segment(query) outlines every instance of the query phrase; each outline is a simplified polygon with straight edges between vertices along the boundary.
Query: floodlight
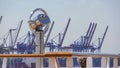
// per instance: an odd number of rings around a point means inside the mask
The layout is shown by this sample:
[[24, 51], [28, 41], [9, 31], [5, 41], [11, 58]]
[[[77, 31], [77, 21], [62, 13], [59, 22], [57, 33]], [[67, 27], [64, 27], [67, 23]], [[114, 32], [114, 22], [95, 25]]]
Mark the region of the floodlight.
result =
[[[35, 32], [36, 31], [43, 30], [44, 33], [46, 33], [49, 27], [50, 21], [50, 20], [47, 13], [46, 12], [46, 11], [40, 8], [38, 8], [36, 9], [31, 12], [30, 18], [29, 16], [29, 21], [28, 22], [31, 29], [31, 30]], [[37, 11], [41, 11], [42, 13], [37, 15], [36, 17], [32, 18], [33, 16]]]

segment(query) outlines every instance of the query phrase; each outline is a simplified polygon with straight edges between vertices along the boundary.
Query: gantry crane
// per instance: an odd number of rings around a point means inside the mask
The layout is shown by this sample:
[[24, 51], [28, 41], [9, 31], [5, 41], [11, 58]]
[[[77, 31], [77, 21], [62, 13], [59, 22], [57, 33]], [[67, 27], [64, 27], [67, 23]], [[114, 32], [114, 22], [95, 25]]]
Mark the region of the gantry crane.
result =
[[64, 32], [62, 37], [60, 41], [59, 40], [60, 44], [59, 42], [58, 47], [61, 47], [63, 43], [65, 36], [69, 26], [71, 19], [70, 17], [67, 24], [67, 25]]
[[83, 51], [87, 51], [90, 47], [90, 44], [95, 31], [97, 24], [92, 23], [91, 22], [87, 32], [85, 37], [83, 38], [86, 39], [82, 42], [84, 42], [82, 46], [83, 47]]
[[[68, 22], [65, 29], [63, 33], [58, 33], [58, 35], [51, 39], [51, 41], [47, 43], [47, 47], [49, 47], [49, 51], [53, 52], [56, 48], [59, 52], [59, 49], [61, 51], [64, 39], [69, 26], [71, 18], [69, 18]], [[56, 42], [56, 40], [53, 39], [58, 38], [57, 40], [59, 42]]]
[[23, 21], [24, 20], [21, 20], [17, 27], [18, 28], [13, 29], [9, 29], [9, 30], [5, 35], [3, 38], [3, 42], [1, 43], [0, 47], [1, 51], [0, 49], [1, 53], [8, 53], [13, 52], [14, 48], [15, 45], [20, 31]]
[[93, 43], [91, 43], [93, 36], [97, 26], [98, 25], [94, 23], [90, 23], [89, 27], [85, 36], [81, 36], [81, 39], [74, 41], [74, 43], [70, 45], [73, 49], [73, 52], [94, 52], [99, 50], [99, 52], [101, 48], [105, 37], [108, 29], [108, 26], [107, 26], [104, 34], [102, 38], [100, 39], [99, 37], [98, 40], [99, 45], [97, 45]]
[[101, 48], [103, 43], [108, 30], [108, 26], [107, 26], [104, 33], [102, 38], [98, 38], [98, 46], [91, 49], [91, 50], [93, 53], [96, 49], [99, 53], [101, 50]]

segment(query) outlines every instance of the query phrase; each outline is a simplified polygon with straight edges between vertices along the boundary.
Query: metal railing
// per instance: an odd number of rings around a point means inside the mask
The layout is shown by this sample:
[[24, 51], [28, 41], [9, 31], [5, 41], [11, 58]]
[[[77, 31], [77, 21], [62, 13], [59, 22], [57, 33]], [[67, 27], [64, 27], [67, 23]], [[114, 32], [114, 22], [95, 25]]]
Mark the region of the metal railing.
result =
[[6, 58], [19, 58], [28, 57], [33, 58], [31, 57], [36, 58], [49, 58], [49, 67], [47, 68], [60, 68], [60, 66], [57, 58], [62, 57], [67, 58], [66, 63], [66, 68], [73, 68], [73, 58], [76, 58], [74, 57], [79, 58], [86, 58], [87, 59], [86, 62], [86, 68], [93, 68], [92, 64], [93, 66], [92, 58], [101, 58], [101, 68], [109, 68], [110, 66], [109, 67], [110, 58], [113, 58], [113, 68], [118, 68], [118, 58], [120, 58], [120, 55], [112, 54], [102, 54], [98, 53], [100, 54], [90, 53], [82, 53], [76, 54], [78, 53], [63, 52], [49, 52], [51, 53], [41, 54], [0, 54], [0, 58], [3, 58], [3, 62], [2, 66], [3, 64], [2, 68], [6, 68], [5, 63], [7, 62]]

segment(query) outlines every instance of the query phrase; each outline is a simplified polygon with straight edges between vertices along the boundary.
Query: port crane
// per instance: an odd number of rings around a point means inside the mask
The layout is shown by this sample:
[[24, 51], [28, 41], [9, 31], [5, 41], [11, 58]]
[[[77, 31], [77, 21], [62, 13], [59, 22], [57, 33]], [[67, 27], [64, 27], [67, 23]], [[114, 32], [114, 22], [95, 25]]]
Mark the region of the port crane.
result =
[[13, 29], [9, 29], [9, 30], [2, 38], [2, 43], [0, 45], [0, 50], [1, 48], [0, 53], [4, 54], [2, 53], [8, 53], [12, 52], [13, 53], [14, 52], [14, 48], [16, 44], [16, 42], [18, 38], [19, 33], [23, 22], [23, 20], [21, 20], [17, 27], [18, 28]]
[[[65, 37], [71, 20], [71, 18], [70, 17], [67, 24], [66, 27], [63, 33], [58, 33], [58, 35], [55, 36], [55, 37], [50, 40], [50, 42], [47, 42], [46, 47], [48, 47], [50, 52], [53, 52], [54, 51], [57, 50], [57, 51], [61, 51], [63, 43]], [[58, 38], [56, 39], [56, 38]], [[56, 41], [56, 40], [58, 40]], [[54, 39], [55, 39], [55, 40]], [[58, 42], [57, 42], [58, 41]]]
[[[93, 52], [97, 50], [99, 52], [101, 52], [101, 48], [103, 43], [108, 30], [108, 26], [107, 26], [103, 35], [103, 37], [99, 38], [98, 39], [98, 46], [96, 47], [94, 47], [90, 50]], [[95, 46], [97, 45], [95, 44], [94, 44]]]
[[107, 26], [102, 38], [98, 38], [98, 43], [100, 44], [96, 45], [96, 44], [91, 42], [95, 31], [97, 26], [98, 25], [94, 23], [90, 23], [89, 27], [85, 36], [81, 36], [81, 38], [77, 40], [75, 40], [73, 44], [69, 45], [73, 48], [73, 52], [91, 52], [100, 51], [101, 48], [106, 35], [108, 28], [108, 26]]

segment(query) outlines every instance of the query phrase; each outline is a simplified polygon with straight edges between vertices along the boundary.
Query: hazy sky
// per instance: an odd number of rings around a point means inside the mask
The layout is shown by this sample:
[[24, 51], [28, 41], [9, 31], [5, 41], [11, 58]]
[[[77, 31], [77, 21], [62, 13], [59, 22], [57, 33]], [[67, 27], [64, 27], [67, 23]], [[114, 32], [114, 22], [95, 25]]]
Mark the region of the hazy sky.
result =
[[55, 25], [53, 28], [53, 30], [50, 38], [54, 37], [56, 35], [60, 32], [63, 32], [69, 18], [70, 16], [71, 18], [71, 22], [63, 45], [67, 46], [72, 43], [82, 35], [85, 35], [91, 21], [98, 24], [92, 41], [95, 41], [98, 37], [102, 37], [103, 34], [107, 25], [109, 25], [109, 28], [105, 39], [102, 48], [102, 52], [107, 53], [120, 53], [120, 0], [0, 0], [0, 16], [3, 16], [3, 19], [1, 24], [0, 25], [0, 37], [1, 37], [11, 28], [15, 28], [17, 25], [19, 21], [23, 19], [24, 22], [23, 23], [22, 28], [20, 32], [20, 36], [26, 34], [29, 29], [28, 24], [27, 22], [31, 11], [37, 8], [42, 8], [47, 11], [48, 14], [51, 20], [51, 21], [55, 21]]

